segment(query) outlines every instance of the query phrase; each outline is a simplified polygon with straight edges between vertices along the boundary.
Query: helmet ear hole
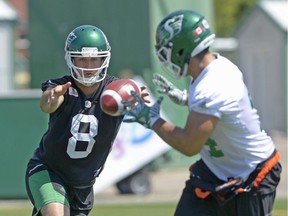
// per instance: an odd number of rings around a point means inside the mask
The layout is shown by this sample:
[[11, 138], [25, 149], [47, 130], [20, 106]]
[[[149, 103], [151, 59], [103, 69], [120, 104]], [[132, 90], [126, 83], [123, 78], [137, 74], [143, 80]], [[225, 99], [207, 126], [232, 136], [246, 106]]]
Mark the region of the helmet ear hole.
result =
[[184, 53], [184, 49], [183, 48], [179, 50], [176, 55], [179, 57], [183, 55]]

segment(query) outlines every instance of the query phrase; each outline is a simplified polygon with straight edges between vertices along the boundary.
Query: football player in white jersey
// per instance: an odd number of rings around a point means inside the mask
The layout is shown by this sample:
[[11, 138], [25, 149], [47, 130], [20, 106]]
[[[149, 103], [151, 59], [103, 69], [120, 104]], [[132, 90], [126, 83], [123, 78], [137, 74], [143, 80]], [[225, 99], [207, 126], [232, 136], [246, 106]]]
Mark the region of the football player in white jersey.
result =
[[213, 43], [215, 36], [211, 31], [208, 23], [202, 15], [194, 11], [184, 10], [178, 10], [165, 17], [157, 27], [156, 36], [156, 53], [163, 66], [177, 78], [189, 76], [193, 79], [187, 91], [182, 91], [174, 87], [172, 83], [159, 74], [154, 74], [153, 82], [157, 86], [160, 93], [167, 94], [172, 101], [180, 105], [187, 105], [189, 109], [186, 125], [182, 128], [169, 123], [160, 117], [160, 105], [163, 97], [159, 98], [153, 106], [147, 106], [141, 98], [133, 94], [138, 101], [137, 105], [122, 101], [129, 108], [123, 112], [131, 117], [124, 121], [131, 122], [137, 122], [153, 130], [168, 144], [180, 152], [188, 156], [199, 154], [202, 158], [190, 167], [190, 177], [187, 181], [175, 212], [176, 216], [201, 216], [205, 215], [218, 216], [254, 216], [271, 215], [276, 192], [276, 188], [280, 180], [281, 166], [279, 162], [279, 155], [272, 140], [261, 128], [259, 117], [250, 100], [248, 92], [243, 80], [242, 74], [238, 67], [224, 57], [209, 51], [209, 47]]

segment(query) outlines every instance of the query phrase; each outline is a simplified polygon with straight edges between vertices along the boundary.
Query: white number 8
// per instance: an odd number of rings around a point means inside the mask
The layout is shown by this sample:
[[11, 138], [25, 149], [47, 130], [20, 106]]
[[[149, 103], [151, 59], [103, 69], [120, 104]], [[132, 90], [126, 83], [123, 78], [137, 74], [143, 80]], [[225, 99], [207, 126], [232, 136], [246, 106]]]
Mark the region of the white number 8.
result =
[[[95, 141], [94, 137], [97, 135], [98, 131], [98, 122], [97, 118], [93, 115], [78, 114], [72, 118], [71, 129], [70, 131], [73, 136], [69, 138], [67, 149], [67, 153], [71, 158], [76, 159], [87, 157], [90, 154], [95, 143]], [[76, 150], [77, 142], [78, 141], [87, 142], [88, 144], [86, 149], [82, 151]], [[89, 127], [89, 131], [85, 132], [86, 133], [81, 132], [81, 128], [83, 124], [89, 124], [88, 129]]]

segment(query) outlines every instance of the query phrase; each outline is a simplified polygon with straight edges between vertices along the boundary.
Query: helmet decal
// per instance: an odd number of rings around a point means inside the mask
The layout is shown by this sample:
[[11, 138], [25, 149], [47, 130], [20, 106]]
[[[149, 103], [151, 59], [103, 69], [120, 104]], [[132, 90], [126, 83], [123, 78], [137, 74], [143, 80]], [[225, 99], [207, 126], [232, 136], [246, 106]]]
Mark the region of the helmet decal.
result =
[[203, 25], [205, 29], [210, 29], [210, 26], [208, 22], [204, 19], [202, 21], [202, 25]]
[[98, 48], [96, 47], [82, 47], [81, 54], [82, 56], [87, 57], [97, 57], [98, 55]]
[[166, 21], [163, 27], [165, 28], [159, 33], [163, 35], [161, 35], [160, 38], [163, 38], [165, 45], [169, 41], [176, 35], [181, 31], [183, 18], [184, 15], [182, 14], [171, 18]]
[[201, 24], [200, 26], [198, 26], [194, 31], [193, 29], [193, 34], [196, 36], [198, 36], [203, 32], [204, 28]]
[[[193, 31], [194, 36], [199, 37], [204, 31], [205, 33], [205, 31], [210, 29], [210, 27], [208, 23], [205, 19], [203, 19], [198, 27], [194, 30]], [[198, 42], [196, 41], [200, 40], [200, 38], [196, 38], [195, 42]]]
[[71, 32], [68, 36], [66, 42], [66, 48], [68, 48], [73, 41], [73, 39], [74, 41], [77, 37], [74, 32]]

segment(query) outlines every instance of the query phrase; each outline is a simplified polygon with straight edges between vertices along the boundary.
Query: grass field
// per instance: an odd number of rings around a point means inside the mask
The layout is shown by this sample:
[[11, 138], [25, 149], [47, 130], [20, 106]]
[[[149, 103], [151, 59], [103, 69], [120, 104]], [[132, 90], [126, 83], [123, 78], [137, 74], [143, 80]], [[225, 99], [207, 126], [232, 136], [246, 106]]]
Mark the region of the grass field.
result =
[[[137, 204], [105, 205], [96, 205], [90, 215], [92, 216], [96, 215], [97, 216], [120, 216], [118, 215], [129, 216], [172, 216], [174, 212], [176, 205], [175, 203], [146, 203], [144, 204]], [[22, 209], [16, 208], [14, 209], [0, 209], [0, 216], [31, 216], [31, 209]], [[287, 216], [287, 199], [277, 199], [274, 207], [273, 216]]]

